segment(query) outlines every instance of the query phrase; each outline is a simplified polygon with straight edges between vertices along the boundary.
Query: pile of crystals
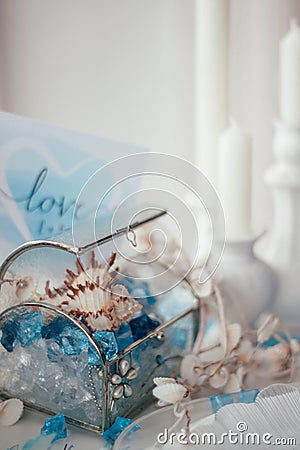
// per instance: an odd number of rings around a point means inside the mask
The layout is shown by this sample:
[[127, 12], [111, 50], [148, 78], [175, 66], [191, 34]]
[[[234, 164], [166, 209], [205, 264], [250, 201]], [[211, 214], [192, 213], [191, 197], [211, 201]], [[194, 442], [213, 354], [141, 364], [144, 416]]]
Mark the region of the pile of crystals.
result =
[[[99, 413], [91, 391], [89, 376], [89, 368], [91, 364], [99, 363], [97, 355], [80, 329], [73, 326], [64, 318], [55, 318], [48, 323], [44, 325], [44, 315], [41, 311], [28, 312], [21, 314], [23, 308], [17, 313], [13, 313], [5, 323], [2, 330], [0, 353], [0, 364], [1, 388], [9, 393], [37, 406], [47, 406], [48, 410], [58, 411], [84, 422], [97, 424], [99, 420]], [[101, 384], [98, 390], [99, 399], [101, 400]]]

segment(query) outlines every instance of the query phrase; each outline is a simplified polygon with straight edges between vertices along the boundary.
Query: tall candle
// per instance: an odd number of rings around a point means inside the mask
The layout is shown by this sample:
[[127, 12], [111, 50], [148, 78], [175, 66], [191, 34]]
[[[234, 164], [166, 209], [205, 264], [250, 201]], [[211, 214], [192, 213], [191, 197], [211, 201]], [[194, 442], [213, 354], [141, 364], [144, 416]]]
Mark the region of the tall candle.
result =
[[196, 10], [196, 119], [196, 164], [208, 177], [214, 185], [217, 181], [217, 158], [218, 138], [228, 125], [228, 20], [229, 4], [228, 0], [198, 0], [195, 2]]
[[238, 126], [236, 122], [232, 121], [229, 127], [219, 139], [219, 149], [218, 153], [219, 157], [218, 166], [219, 179], [218, 182], [220, 198], [223, 206], [226, 220], [226, 236], [230, 239], [239, 239], [251, 235], [251, 186], [252, 164], [252, 151], [251, 138]]
[[280, 44], [280, 115], [282, 120], [287, 124], [300, 127], [300, 29], [295, 19], [292, 19], [290, 30], [282, 40]]

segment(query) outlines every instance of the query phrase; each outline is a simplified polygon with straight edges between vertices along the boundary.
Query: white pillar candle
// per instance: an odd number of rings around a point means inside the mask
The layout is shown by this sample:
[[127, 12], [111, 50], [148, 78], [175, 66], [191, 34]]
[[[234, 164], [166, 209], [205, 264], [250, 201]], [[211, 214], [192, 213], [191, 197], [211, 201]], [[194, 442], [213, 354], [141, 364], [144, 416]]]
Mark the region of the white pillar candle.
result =
[[300, 127], [300, 30], [295, 19], [292, 19], [290, 30], [280, 43], [280, 115], [282, 120], [287, 124]]
[[208, 177], [214, 185], [217, 181], [217, 157], [218, 139], [228, 124], [228, 26], [229, 4], [228, 0], [197, 0], [195, 4], [196, 8], [196, 116], [196, 164]]
[[231, 240], [247, 237], [251, 234], [251, 190], [252, 156], [251, 139], [233, 120], [228, 128], [219, 139], [219, 159], [218, 166], [219, 178], [218, 182], [220, 198], [223, 206], [226, 220], [226, 237]]

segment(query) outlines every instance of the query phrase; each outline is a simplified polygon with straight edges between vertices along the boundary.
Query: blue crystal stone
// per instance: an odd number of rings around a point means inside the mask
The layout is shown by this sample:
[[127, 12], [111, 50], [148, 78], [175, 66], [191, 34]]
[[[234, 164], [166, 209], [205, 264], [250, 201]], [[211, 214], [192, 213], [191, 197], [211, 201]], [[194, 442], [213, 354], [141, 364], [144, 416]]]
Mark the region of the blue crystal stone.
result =
[[30, 345], [34, 340], [41, 338], [41, 331], [43, 324], [43, 314], [39, 311], [36, 311], [28, 313], [22, 315], [19, 321], [18, 327], [17, 338], [23, 347]]
[[135, 341], [144, 338], [149, 332], [153, 331], [156, 327], [160, 325], [160, 323], [156, 320], [151, 319], [148, 315], [144, 314], [141, 315], [135, 318], [130, 321], [130, 325], [132, 332], [134, 340]]
[[19, 323], [15, 320], [8, 320], [4, 325], [2, 329], [1, 343], [4, 348], [9, 352], [12, 352], [17, 342], [17, 338], [18, 330]]
[[88, 339], [84, 333], [80, 329], [73, 326], [66, 326], [60, 335], [55, 339], [61, 348], [63, 353], [67, 355], [79, 355], [88, 345]]
[[119, 350], [122, 351], [134, 342], [130, 325], [127, 323], [122, 323], [119, 329], [114, 332], [117, 342]]
[[51, 418], [46, 419], [45, 423], [42, 429], [41, 430], [41, 435], [50, 435], [55, 434], [55, 436], [52, 442], [57, 441], [55, 440], [63, 439], [67, 437], [67, 429], [66, 425], [65, 418], [62, 414], [58, 413], [58, 414]]
[[65, 318], [61, 317], [57, 317], [46, 325], [43, 326], [41, 332], [43, 338], [46, 339], [50, 339], [55, 338], [61, 334], [61, 333], [64, 329], [69, 323]]
[[41, 334], [44, 339], [54, 339], [55, 341], [60, 347], [63, 353], [67, 355], [79, 355], [83, 350], [87, 348], [88, 344], [88, 339], [81, 329], [77, 327], [66, 319], [61, 317], [56, 318], [48, 324], [42, 327]]
[[224, 406], [229, 404], [236, 403], [253, 403], [255, 400], [259, 392], [259, 390], [255, 389], [252, 390], [244, 391], [236, 393], [230, 394], [223, 394], [211, 397], [210, 398], [212, 408], [214, 413], [215, 413]]
[[[117, 356], [118, 352], [118, 346], [116, 338], [113, 332], [103, 331], [97, 331], [92, 334], [101, 346], [107, 360], [112, 360]], [[89, 364], [93, 364], [95, 365], [99, 364], [99, 359], [94, 348], [90, 345], [88, 354], [89, 360]]]
[[130, 420], [132, 419], [125, 418], [118, 416], [115, 421], [113, 425], [105, 431], [104, 432], [102, 436], [110, 445], [113, 445], [115, 441], [124, 429], [130, 425], [132, 421]]

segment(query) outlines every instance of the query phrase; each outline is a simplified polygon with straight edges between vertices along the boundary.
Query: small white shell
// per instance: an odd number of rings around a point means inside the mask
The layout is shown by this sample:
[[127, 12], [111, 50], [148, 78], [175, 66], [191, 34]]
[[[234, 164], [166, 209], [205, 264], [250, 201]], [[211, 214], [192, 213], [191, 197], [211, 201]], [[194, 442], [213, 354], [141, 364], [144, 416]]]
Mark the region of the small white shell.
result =
[[23, 301], [27, 300], [32, 296], [37, 284], [35, 279], [30, 276], [26, 276], [16, 282], [16, 289], [15, 291], [17, 296], [19, 300]]
[[272, 335], [279, 322], [279, 318], [273, 315], [274, 314], [269, 314], [265, 319], [257, 331], [257, 341], [260, 345], [261, 344], [268, 340]]
[[227, 353], [231, 353], [232, 350], [236, 348], [239, 343], [241, 339], [242, 333], [241, 325], [238, 323], [234, 323], [227, 326]]
[[235, 374], [231, 374], [229, 378], [228, 382], [224, 388], [223, 392], [226, 393], [233, 393], [238, 392], [241, 390], [241, 386], [237, 375]]
[[205, 373], [204, 369], [201, 367], [201, 363], [198, 357], [194, 355], [190, 354], [183, 358], [182, 362], [181, 363], [181, 377], [188, 382], [188, 384], [192, 386], [196, 386], [202, 384], [200, 380], [201, 376]]
[[24, 407], [23, 402], [18, 399], [9, 399], [0, 403], [0, 426], [9, 426], [13, 425], [19, 420], [22, 415]]
[[219, 389], [224, 387], [228, 382], [229, 378], [229, 374], [228, 370], [224, 367], [220, 367], [222, 368], [217, 372], [211, 377], [210, 376], [209, 382], [210, 386], [216, 389]]
[[176, 383], [176, 380], [174, 378], [162, 377], [155, 377], [153, 380], [154, 384], [156, 384], [158, 386], [171, 383]]
[[153, 389], [153, 395], [159, 399], [159, 405], [162, 406], [168, 404], [174, 404], [181, 401], [188, 395], [188, 391], [186, 387], [181, 384], [172, 382], [170, 383], [166, 383], [158, 386]]
[[300, 346], [299, 342], [295, 339], [291, 339], [290, 343], [291, 347], [293, 353], [297, 353], [300, 352]]

